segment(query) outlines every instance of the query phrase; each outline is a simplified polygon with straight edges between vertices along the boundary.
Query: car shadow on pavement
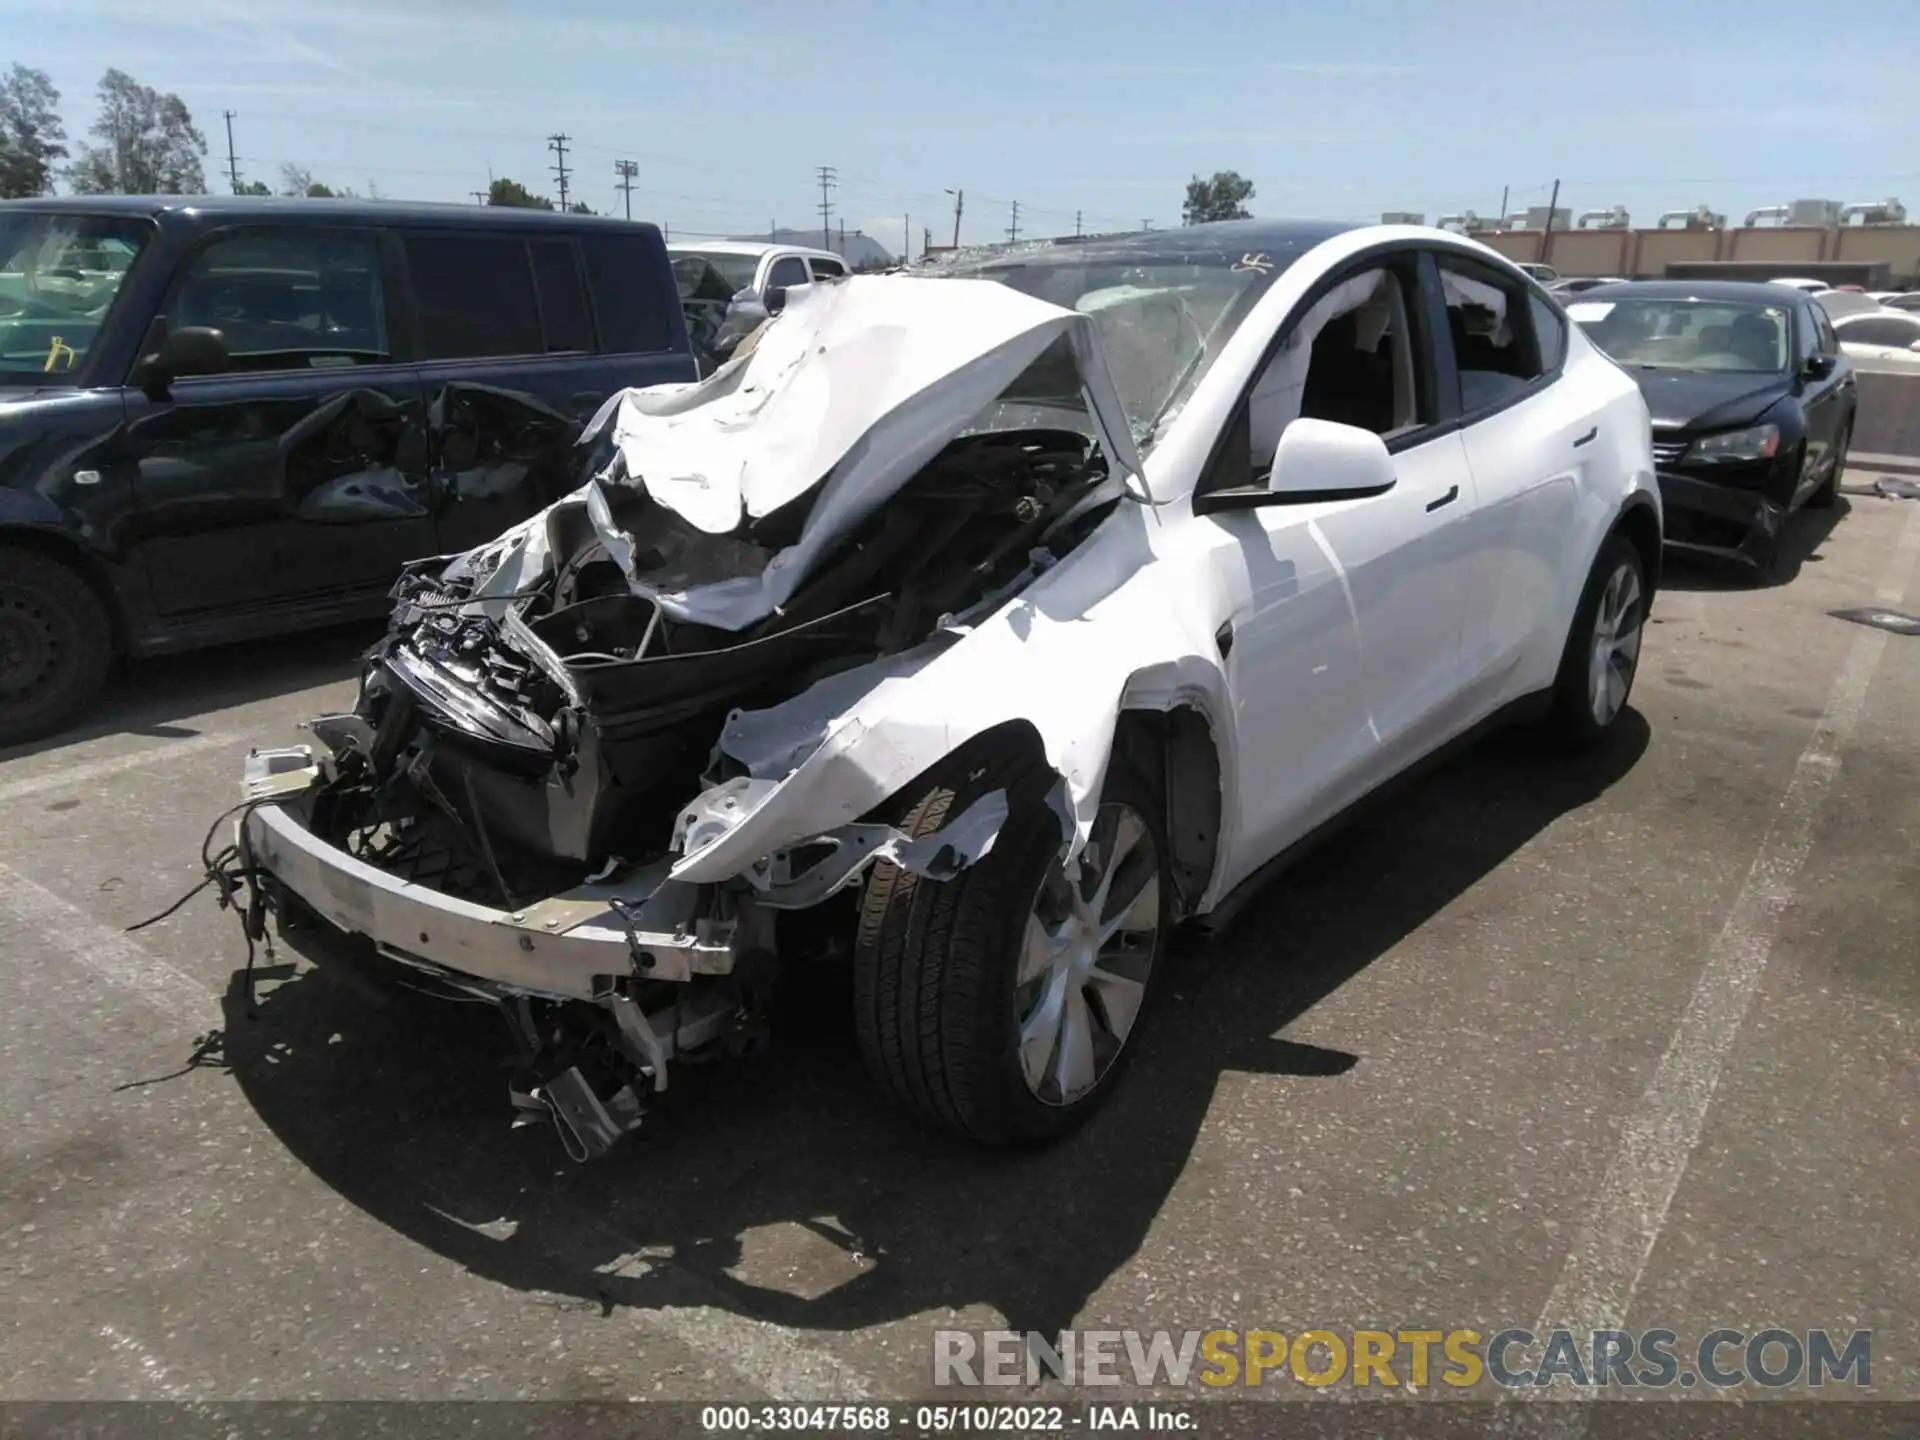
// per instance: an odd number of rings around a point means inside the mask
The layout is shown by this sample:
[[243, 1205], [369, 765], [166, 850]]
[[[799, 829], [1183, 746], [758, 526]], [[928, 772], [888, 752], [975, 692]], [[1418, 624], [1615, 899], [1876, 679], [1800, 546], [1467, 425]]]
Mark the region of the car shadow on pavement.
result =
[[182, 716], [198, 716], [350, 678], [358, 673], [360, 657], [383, 634], [381, 623], [363, 623], [118, 663], [103, 693], [78, 724], [38, 741], [0, 750], [0, 760], [48, 752], [117, 733], [165, 739], [187, 739], [204, 732]]
[[1779, 550], [1773, 567], [1764, 574], [1746, 563], [1671, 549], [1663, 559], [1661, 588], [1682, 591], [1721, 591], [1783, 587], [1796, 579], [1805, 565], [1824, 562], [1819, 550], [1853, 507], [1843, 493], [1833, 506], [1823, 509], [1803, 508], [1789, 514], [1780, 536]]
[[[495, 1283], [600, 1307], [713, 1306], [801, 1330], [844, 1331], [984, 1304], [1016, 1328], [1057, 1334], [1138, 1251], [1181, 1178], [1223, 1075], [1239, 1070], [1274, 1077], [1275, 1105], [1312, 1107], [1368, 1056], [1290, 1042], [1278, 1034], [1566, 813], [1590, 803], [1633, 767], [1649, 740], [1645, 719], [1630, 710], [1604, 749], [1572, 760], [1545, 752], [1519, 733], [1493, 736], [1380, 805], [1303, 859], [1204, 948], [1177, 951], [1127, 1083], [1085, 1128], [1052, 1148], [1004, 1154], [920, 1132], [882, 1103], [860, 1065], [844, 981], [799, 975], [778, 1010], [774, 1051], [758, 1060], [679, 1067], [642, 1135], [593, 1165], [572, 1166], [544, 1126], [508, 1132], [504, 1024], [488, 1005], [459, 1005], [377, 990], [328, 969], [306, 969], [263, 992], [250, 1017], [237, 977], [227, 1003], [223, 1061], [266, 1126], [318, 1177], [369, 1216]], [[1285, 1187], [1292, 1165], [1279, 1159], [1273, 1183]]]

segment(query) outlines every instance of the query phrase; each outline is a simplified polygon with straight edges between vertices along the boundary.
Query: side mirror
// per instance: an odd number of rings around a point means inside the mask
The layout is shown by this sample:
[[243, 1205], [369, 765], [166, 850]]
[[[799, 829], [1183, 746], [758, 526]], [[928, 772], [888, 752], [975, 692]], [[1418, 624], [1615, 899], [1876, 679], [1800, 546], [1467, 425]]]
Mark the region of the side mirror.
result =
[[1823, 379], [1832, 374], [1837, 367], [1837, 357], [1824, 354], [1815, 354], [1807, 358], [1803, 371], [1806, 378], [1814, 380]]
[[769, 314], [776, 315], [782, 312], [787, 300], [787, 286], [768, 287], [763, 297], [763, 301], [765, 308]]
[[162, 392], [173, 379], [223, 373], [230, 367], [231, 359], [222, 332], [210, 327], [186, 326], [169, 332], [157, 350], [143, 357], [138, 363], [136, 377], [139, 384], [150, 392]]
[[1908, 346], [1909, 350], [1916, 353], [1920, 353], [1920, 339], [1917, 339]]
[[1271, 470], [1265, 484], [1217, 491], [1195, 497], [1195, 513], [1366, 498], [1386, 493], [1398, 482], [1392, 458], [1379, 434], [1361, 428], [1303, 417], [1288, 423], [1278, 442]]

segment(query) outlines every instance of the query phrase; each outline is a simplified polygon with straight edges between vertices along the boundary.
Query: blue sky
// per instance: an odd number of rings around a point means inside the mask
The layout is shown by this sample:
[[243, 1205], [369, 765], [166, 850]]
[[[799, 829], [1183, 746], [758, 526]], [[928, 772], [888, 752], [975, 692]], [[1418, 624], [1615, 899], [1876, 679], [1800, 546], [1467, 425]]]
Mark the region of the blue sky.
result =
[[834, 214], [898, 250], [904, 221], [951, 239], [953, 187], [966, 190], [965, 240], [999, 238], [1018, 199], [1024, 234], [1072, 232], [1077, 210], [1089, 229], [1175, 224], [1187, 176], [1232, 167], [1256, 181], [1255, 214], [1374, 218], [1384, 209], [1493, 214], [1510, 185], [1510, 209], [1544, 203], [1555, 175], [1576, 211], [1626, 203], [1639, 223], [1704, 200], [1731, 214], [1791, 198], [1875, 199], [1898, 194], [1920, 213], [1920, 32], [1912, 0], [1666, 0], [1557, 5], [1550, 0], [1227, 5], [1217, 0], [948, 0], [944, 3], [556, 0], [0, 0], [1, 57], [46, 69], [64, 93], [70, 138], [85, 135], [97, 76], [110, 65], [184, 97], [210, 142], [209, 181], [225, 167], [224, 110], [233, 110], [243, 177], [274, 181], [284, 160], [363, 193], [464, 201], [494, 173], [551, 192], [547, 133], [573, 136], [574, 194], [603, 210], [616, 205], [614, 160], [638, 162], [635, 210], [684, 234], [817, 224], [816, 165], [839, 169]]

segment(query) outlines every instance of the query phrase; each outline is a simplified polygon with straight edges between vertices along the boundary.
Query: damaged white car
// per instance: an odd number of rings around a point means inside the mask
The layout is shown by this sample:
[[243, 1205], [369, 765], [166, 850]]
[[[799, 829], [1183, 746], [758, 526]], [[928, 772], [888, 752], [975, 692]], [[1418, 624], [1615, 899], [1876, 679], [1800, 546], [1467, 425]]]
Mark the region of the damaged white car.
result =
[[1660, 563], [1661, 517], [1641, 393], [1528, 278], [1476, 242], [1421, 228], [1290, 225], [1253, 221], [962, 257], [937, 274], [860, 277], [806, 287], [725, 366], [700, 384], [625, 393], [589, 426], [613, 457], [579, 492], [477, 551], [415, 564], [399, 585], [390, 633], [368, 656], [357, 708], [311, 722], [323, 750], [260, 751], [249, 760], [238, 845], [256, 932], [268, 911], [385, 962], [418, 986], [499, 1004], [520, 1051], [511, 1099], [585, 1160], [632, 1131], [678, 1064], [756, 1042], [776, 968], [850, 963], [859, 1039], [878, 1082], [925, 1119], [994, 1144], [1059, 1135], [1111, 1093], [1151, 1005], [1170, 926], [1225, 909], [1341, 811], [1421, 759], [1485, 724], [1531, 714], [1579, 745], [1598, 742], [1622, 716]]

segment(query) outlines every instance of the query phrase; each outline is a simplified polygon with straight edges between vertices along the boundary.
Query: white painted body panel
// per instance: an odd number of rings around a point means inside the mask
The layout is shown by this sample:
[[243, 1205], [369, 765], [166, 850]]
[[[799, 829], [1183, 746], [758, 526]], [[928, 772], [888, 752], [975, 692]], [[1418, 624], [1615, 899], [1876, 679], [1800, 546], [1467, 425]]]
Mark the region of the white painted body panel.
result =
[[[1570, 326], [1565, 374], [1529, 400], [1394, 456], [1398, 484], [1380, 497], [1196, 516], [1190, 498], [1218, 438], [1281, 324], [1328, 271], [1385, 240], [1450, 243], [1488, 263], [1506, 264], [1484, 245], [1411, 227], [1370, 227], [1323, 242], [1276, 279], [1143, 462], [1152, 506], [1128, 502], [1090, 541], [967, 634], [946, 638], [909, 676], [893, 671], [833, 719], [822, 742], [736, 827], [678, 862], [676, 879], [714, 882], [739, 873], [759, 856], [856, 819], [970, 738], [1005, 722], [1030, 722], [1064, 784], [1079, 847], [1092, 823], [1117, 721], [1124, 710], [1194, 705], [1212, 726], [1222, 777], [1222, 835], [1202, 913], [1272, 857], [1396, 773], [1520, 697], [1549, 687], [1598, 547], [1636, 491], [1658, 504], [1647, 412], [1636, 385]], [[1432, 513], [1427, 506], [1457, 486], [1459, 497]], [[1234, 639], [1224, 660], [1216, 638], [1229, 626]]]

